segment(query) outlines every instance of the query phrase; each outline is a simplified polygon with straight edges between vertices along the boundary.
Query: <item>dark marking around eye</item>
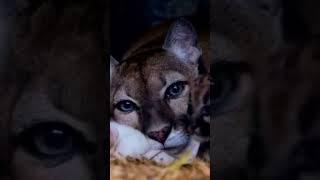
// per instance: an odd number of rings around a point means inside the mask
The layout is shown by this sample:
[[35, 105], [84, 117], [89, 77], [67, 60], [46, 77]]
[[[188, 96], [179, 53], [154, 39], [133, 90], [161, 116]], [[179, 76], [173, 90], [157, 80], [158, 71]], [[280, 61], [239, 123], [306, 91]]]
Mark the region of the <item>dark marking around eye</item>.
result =
[[115, 108], [119, 110], [120, 111], [127, 113], [131, 113], [131, 112], [139, 110], [139, 108], [135, 103], [130, 100], [121, 100], [120, 102], [116, 103]]
[[173, 83], [166, 89], [165, 94], [165, 99], [169, 100], [171, 99], [175, 99], [179, 97], [184, 90], [187, 83], [186, 81], [178, 81], [174, 83]]
[[165, 77], [164, 73], [161, 73], [161, 76], [159, 78], [162, 84], [162, 86], [166, 86], [167, 83], [165, 78], [163, 77]]
[[187, 111], [188, 115], [192, 115], [193, 113], [193, 109], [192, 104], [189, 103], [188, 106]]

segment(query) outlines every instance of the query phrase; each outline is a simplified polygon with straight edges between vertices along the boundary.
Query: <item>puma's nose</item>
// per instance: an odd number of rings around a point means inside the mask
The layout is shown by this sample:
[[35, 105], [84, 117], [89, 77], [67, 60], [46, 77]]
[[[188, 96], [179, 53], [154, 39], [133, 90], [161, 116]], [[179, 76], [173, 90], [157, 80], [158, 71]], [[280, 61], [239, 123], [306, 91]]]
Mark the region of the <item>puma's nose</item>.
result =
[[167, 126], [163, 128], [159, 131], [152, 131], [146, 134], [150, 137], [150, 138], [155, 140], [163, 144], [167, 138], [170, 133], [171, 130], [171, 126]]

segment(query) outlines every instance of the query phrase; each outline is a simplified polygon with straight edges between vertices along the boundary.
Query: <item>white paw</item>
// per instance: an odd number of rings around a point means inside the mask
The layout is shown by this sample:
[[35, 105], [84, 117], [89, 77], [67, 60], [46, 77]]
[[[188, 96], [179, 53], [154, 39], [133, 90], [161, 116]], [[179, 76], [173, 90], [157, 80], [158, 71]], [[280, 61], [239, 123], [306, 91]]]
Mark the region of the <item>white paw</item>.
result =
[[111, 120], [110, 125], [110, 137], [113, 142], [112, 141], [112, 145], [115, 147], [111, 147], [119, 154], [123, 156], [128, 156], [136, 158], [140, 158], [141, 157], [147, 152], [152, 149], [160, 149], [164, 146], [156, 141], [152, 141], [139, 131], [131, 127], [117, 123]]
[[165, 152], [166, 151], [160, 150], [152, 150], [148, 151], [148, 152], [144, 154], [144, 158], [146, 158], [150, 160], [154, 161], [159, 164], [164, 165], [168, 165], [172, 163], [172, 162], [176, 160], [176, 159]]

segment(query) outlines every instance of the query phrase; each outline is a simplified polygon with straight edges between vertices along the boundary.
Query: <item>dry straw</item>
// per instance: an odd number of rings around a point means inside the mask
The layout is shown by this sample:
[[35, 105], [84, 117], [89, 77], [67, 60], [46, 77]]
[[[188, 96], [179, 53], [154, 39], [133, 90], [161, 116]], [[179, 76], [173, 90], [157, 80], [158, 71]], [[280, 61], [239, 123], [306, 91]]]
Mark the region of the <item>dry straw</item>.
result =
[[191, 164], [187, 164], [188, 159], [186, 156], [182, 156], [181, 158], [177, 160], [169, 166], [164, 166], [158, 165], [153, 162], [146, 160], [140, 160], [129, 158], [124, 158], [110, 159], [110, 179], [113, 180], [210, 180], [210, 164], [199, 159], [195, 159]]

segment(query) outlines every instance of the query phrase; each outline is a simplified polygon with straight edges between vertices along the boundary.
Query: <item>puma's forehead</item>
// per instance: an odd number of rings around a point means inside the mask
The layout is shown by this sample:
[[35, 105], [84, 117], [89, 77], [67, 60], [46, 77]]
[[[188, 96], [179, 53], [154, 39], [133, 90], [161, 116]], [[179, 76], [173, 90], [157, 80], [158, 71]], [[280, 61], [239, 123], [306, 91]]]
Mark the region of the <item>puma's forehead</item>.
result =
[[138, 101], [142, 101], [147, 94], [149, 98], [155, 98], [152, 100], [156, 100], [164, 95], [166, 88], [171, 84], [178, 81], [188, 81], [187, 77], [181, 73], [176, 71], [168, 70], [161, 72], [150, 72], [149, 76], [144, 77], [138, 76], [131, 76], [130, 78], [121, 80], [122, 83], [117, 87], [114, 97], [114, 102], [118, 102], [124, 99], [129, 99], [134, 102], [138, 105], [142, 105]]
[[153, 54], [147, 54], [143, 53], [141, 54], [125, 60], [125, 62], [120, 66], [119, 70], [119, 74], [122, 76], [130, 77], [139, 75], [143, 75], [146, 77], [154, 72], [176, 71], [182, 74], [187, 77], [193, 77], [197, 74], [196, 73], [193, 66], [191, 65], [177, 60], [177, 57], [170, 53], [162, 50], [161, 51], [152, 53]]
[[177, 81], [192, 81], [196, 74], [189, 65], [177, 62], [174, 56], [171, 56], [169, 53], [161, 52], [153, 55], [149, 57], [142, 59], [142, 57], [137, 57], [134, 59], [128, 59], [127, 61], [120, 65], [119, 70], [115, 78], [115, 80], [118, 84], [115, 90], [114, 102], [117, 102], [121, 100], [121, 98], [130, 97], [134, 99], [142, 99], [148, 95], [151, 97], [159, 98], [159, 92], [161, 97], [164, 93], [164, 88]]

